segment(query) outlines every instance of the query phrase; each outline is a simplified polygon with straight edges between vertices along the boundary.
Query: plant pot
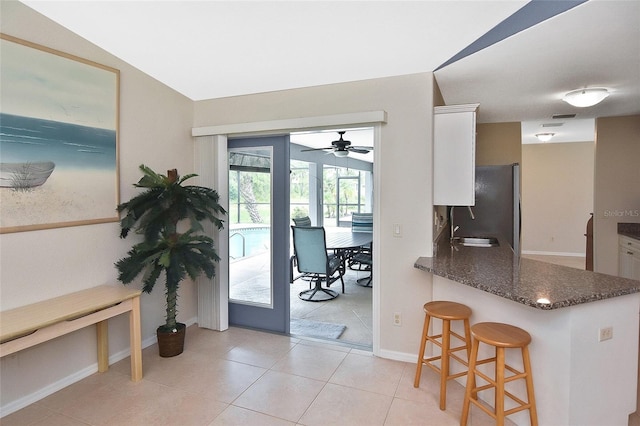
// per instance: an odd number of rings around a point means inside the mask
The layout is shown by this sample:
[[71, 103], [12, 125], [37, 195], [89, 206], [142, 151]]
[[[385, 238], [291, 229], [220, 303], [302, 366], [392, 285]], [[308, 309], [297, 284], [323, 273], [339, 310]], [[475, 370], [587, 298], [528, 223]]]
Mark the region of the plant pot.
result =
[[157, 331], [157, 335], [159, 354], [162, 357], [171, 357], [179, 355], [183, 352], [186, 332], [186, 325], [182, 323], [177, 323], [177, 326], [175, 330], [167, 330], [165, 326], [158, 327]]

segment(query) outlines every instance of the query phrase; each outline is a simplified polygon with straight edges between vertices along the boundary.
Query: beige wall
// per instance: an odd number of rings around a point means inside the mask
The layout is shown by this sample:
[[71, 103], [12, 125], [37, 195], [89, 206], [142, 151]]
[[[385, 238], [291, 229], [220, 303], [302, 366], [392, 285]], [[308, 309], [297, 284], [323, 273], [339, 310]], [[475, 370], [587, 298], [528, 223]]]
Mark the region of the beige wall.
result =
[[[120, 133], [120, 178], [121, 200], [127, 200], [138, 191], [131, 186], [141, 177], [137, 166], [143, 163], [163, 173], [169, 168], [177, 168], [182, 175], [193, 171], [193, 149], [190, 135], [193, 102], [45, 18], [18, 2], [1, 1], [0, 24], [4, 33], [100, 63], [121, 70]], [[114, 262], [125, 254], [135, 239], [120, 240], [118, 223], [102, 224], [0, 235], [0, 271], [1, 309], [4, 310], [86, 288], [108, 283], [118, 283]], [[48, 386], [55, 387], [95, 371], [96, 360], [95, 331], [86, 329], [1, 359], [1, 377], [0, 402], [3, 408], [42, 390]], [[142, 296], [142, 317], [143, 339], [153, 338], [157, 326], [164, 321], [164, 295], [161, 287], [152, 294]], [[110, 320], [110, 355], [119, 354], [128, 349], [128, 324], [125, 317]], [[179, 320], [192, 320], [196, 315], [195, 287], [187, 284], [181, 290]]]
[[[417, 258], [431, 253], [433, 209], [432, 204], [432, 133], [433, 77], [431, 72], [411, 75], [258, 94], [197, 102], [195, 106], [195, 127], [237, 123], [246, 123], [282, 119], [382, 110], [387, 112], [387, 123], [381, 127], [381, 142], [375, 153], [374, 177], [381, 198], [374, 200], [379, 242], [376, 249], [379, 271], [374, 283], [380, 290], [380, 348], [385, 356], [416, 354], [423, 314], [422, 306], [430, 295], [430, 281], [427, 274], [414, 268], [413, 264]], [[393, 312], [401, 312], [403, 316], [402, 327], [392, 326]], [[402, 224], [403, 238], [392, 237], [393, 224]]]
[[477, 125], [476, 146], [476, 165], [480, 166], [489, 165], [503, 165], [516, 163], [520, 164], [522, 159], [521, 148], [521, 127], [520, 122], [510, 122], [506, 123], [483, 123]]
[[529, 144], [522, 146], [522, 251], [526, 253], [576, 255], [585, 255], [585, 227], [593, 208], [594, 158], [595, 147], [593, 142]]
[[617, 234], [617, 222], [640, 223], [640, 115], [600, 118], [596, 120], [596, 136], [594, 216], [594, 271], [615, 275], [618, 273]]

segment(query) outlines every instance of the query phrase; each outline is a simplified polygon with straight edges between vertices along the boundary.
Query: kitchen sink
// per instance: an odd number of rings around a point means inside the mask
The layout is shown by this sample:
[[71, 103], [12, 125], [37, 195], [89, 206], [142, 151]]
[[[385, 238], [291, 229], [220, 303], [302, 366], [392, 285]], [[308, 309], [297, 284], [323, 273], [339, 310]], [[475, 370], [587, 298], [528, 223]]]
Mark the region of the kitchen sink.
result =
[[454, 242], [464, 246], [477, 247], [495, 247], [500, 245], [496, 237], [455, 237]]

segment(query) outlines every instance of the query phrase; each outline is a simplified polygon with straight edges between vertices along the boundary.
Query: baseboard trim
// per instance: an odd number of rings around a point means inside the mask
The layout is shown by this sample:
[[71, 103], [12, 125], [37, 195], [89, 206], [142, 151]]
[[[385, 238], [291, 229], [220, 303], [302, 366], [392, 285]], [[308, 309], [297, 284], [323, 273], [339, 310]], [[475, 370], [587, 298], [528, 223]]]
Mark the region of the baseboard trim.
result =
[[387, 350], [381, 349], [378, 356], [382, 358], [405, 362], [412, 363], [417, 363], [417, 354], [413, 354], [401, 352]]
[[[74, 373], [48, 385], [34, 392], [16, 400], [8, 403], [0, 408], [0, 418], [4, 417], [30, 405], [66, 387], [92, 375], [98, 372], [98, 363], [96, 362]], [[109, 366], [130, 356], [130, 349], [128, 348], [109, 356]], [[154, 335], [142, 340], [142, 349], [149, 347], [157, 342], [157, 336]], [[197, 318], [194, 317], [184, 323], [188, 326], [197, 323]]]
[[556, 252], [542, 251], [526, 250], [522, 250], [521, 254], [538, 255], [551, 256], [555, 256], [578, 257], [586, 257], [585, 253], [563, 252]]

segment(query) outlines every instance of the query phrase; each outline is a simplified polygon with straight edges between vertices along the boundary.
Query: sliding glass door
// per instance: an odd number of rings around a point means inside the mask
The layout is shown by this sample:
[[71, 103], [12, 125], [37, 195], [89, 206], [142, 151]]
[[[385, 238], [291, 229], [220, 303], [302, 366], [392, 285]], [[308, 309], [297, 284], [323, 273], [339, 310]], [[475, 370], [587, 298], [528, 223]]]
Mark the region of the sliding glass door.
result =
[[229, 175], [229, 324], [289, 333], [289, 136], [247, 138], [228, 140]]

